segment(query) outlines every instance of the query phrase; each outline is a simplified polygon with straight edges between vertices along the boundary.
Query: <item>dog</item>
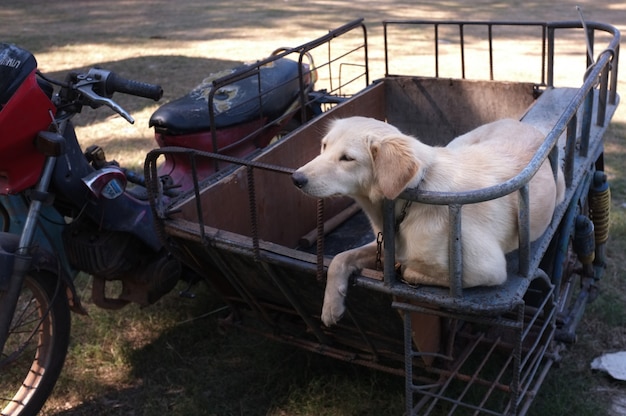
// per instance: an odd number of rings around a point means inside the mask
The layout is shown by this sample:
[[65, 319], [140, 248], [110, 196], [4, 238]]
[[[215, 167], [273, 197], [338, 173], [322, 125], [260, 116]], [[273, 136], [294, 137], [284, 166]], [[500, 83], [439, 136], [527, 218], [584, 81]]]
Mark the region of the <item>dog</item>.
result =
[[[513, 177], [525, 168], [544, 140], [544, 135], [532, 126], [513, 119], [504, 119], [484, 125], [456, 138], [444, 147], [433, 147], [402, 133], [394, 126], [372, 118], [351, 117], [333, 120], [327, 133], [321, 141], [321, 153], [292, 174], [293, 183], [305, 193], [315, 197], [350, 196], [358, 203], [369, 219], [375, 235], [383, 229], [382, 209], [384, 197], [394, 201], [405, 188], [444, 192], [471, 191], [499, 184]], [[462, 207], [463, 287], [501, 285], [507, 277], [505, 254], [518, 248], [518, 192], [500, 198]], [[413, 284], [448, 286], [448, 227], [449, 216], [447, 206], [430, 205], [413, 202], [406, 208], [396, 236], [396, 257], [404, 281]], [[347, 293], [350, 275], [363, 269], [375, 267], [377, 246], [375, 242], [343, 252], [335, 256], [329, 265], [321, 318], [325, 325], [331, 326], [341, 318], [345, 310], [344, 299]], [[551, 221], [555, 207], [563, 200], [565, 185], [560, 167], [556, 178], [547, 159], [530, 182], [530, 237], [533, 241], [542, 235]], [[396, 200], [396, 219], [402, 211], [406, 201]]]

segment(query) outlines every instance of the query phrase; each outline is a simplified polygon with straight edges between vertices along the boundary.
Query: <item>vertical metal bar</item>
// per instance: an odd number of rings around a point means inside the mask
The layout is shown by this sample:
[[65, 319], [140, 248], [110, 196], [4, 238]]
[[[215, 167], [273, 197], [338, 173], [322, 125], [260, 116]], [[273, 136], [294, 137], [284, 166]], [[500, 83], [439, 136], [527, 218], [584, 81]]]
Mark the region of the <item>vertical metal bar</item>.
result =
[[604, 67], [600, 77], [600, 83], [598, 95], [598, 105], [596, 123], [597, 126], [604, 126], [605, 122], [606, 115], [607, 97], [608, 83], [609, 79], [610, 62]]
[[435, 77], [438, 78], [439, 76], [439, 26], [436, 22], [434, 26], [435, 42]]
[[525, 277], [529, 277], [530, 259], [530, 214], [529, 185], [527, 183], [519, 189], [518, 214], [518, 221], [519, 255], [519, 274]]
[[459, 25], [460, 47], [461, 57], [462, 79], [466, 79], [465, 72], [465, 52], [464, 31], [464, 26], [461, 22]]
[[547, 39], [547, 29], [546, 24], [542, 25], [542, 48], [541, 71], [541, 85], [546, 85], [546, 51], [547, 45], [546, 47]]
[[366, 86], [369, 86], [369, 52], [368, 47], [367, 30], [365, 24], [362, 23], [361, 26], [363, 31], [364, 45], [365, 70], [366, 80]]
[[388, 45], [388, 23], [383, 21], [384, 48], [384, 52], [385, 70], [385, 77], [389, 76], [389, 61], [388, 52], [389, 54]]
[[548, 27], [547, 58], [547, 87], [554, 87], [554, 65], [555, 43], [555, 27]]
[[462, 238], [461, 215], [462, 205], [454, 204], [448, 205], [449, 215], [449, 274], [450, 294], [454, 297], [461, 297], [462, 295], [463, 260], [462, 243]]
[[611, 105], [615, 105], [617, 101], [617, 94], [616, 92], [618, 80], [619, 55], [620, 45], [618, 44], [614, 50], [614, 54], [611, 61], [611, 82], [610, 89], [609, 102]]
[[586, 31], [586, 35], [587, 54], [586, 60], [587, 68], [588, 68], [594, 64], [593, 56], [594, 52], [594, 33], [595, 33], [593, 29], [587, 29]]
[[[298, 67], [299, 94], [300, 106], [300, 115], [302, 123], [308, 122], [307, 105], [308, 98], [306, 93], [307, 89], [304, 79], [304, 70], [303, 63], [307, 50], [303, 49], [299, 52]], [[313, 74], [317, 67], [309, 68], [308, 69], [309, 74]]]
[[317, 202], [317, 239], [316, 246], [317, 256], [316, 260], [317, 264], [317, 273], [316, 277], [318, 281], [322, 280], [324, 276], [324, 200], [320, 198]]
[[591, 127], [593, 115], [594, 89], [588, 91], [585, 97], [582, 108], [583, 112], [581, 123], [580, 153], [581, 157], [587, 157], [589, 148], [590, 134]]
[[[591, 89], [586, 95], [583, 106], [583, 113], [581, 131], [581, 139], [580, 150], [581, 156], [586, 157], [588, 153], [591, 126], [592, 122], [593, 114], [594, 89]], [[586, 28], [586, 44], [587, 48], [586, 63], [588, 69], [594, 64], [593, 56], [594, 38], [594, 31]]]
[[493, 44], [493, 26], [492, 24], [488, 24], [488, 31], [489, 53], [489, 58], [490, 76], [490, 80], [493, 81], [494, 79], [494, 65]]
[[568, 123], [566, 134], [565, 156], [563, 170], [566, 186], [568, 189], [572, 184], [573, 180], [574, 164], [575, 155], [576, 147], [576, 143], [577, 117], [575, 113]]
[[390, 287], [394, 286], [397, 282], [395, 271], [395, 202], [385, 198], [383, 202], [383, 228], [384, 244], [384, 263], [383, 267], [384, 275], [384, 282], [385, 286]]
[[[589, 135], [591, 131], [591, 121], [593, 113], [593, 89], [591, 89], [585, 98], [583, 106], [583, 113], [580, 149], [580, 155], [586, 157], [589, 150]], [[594, 31], [588, 28], [579, 9], [581, 20], [586, 33], [585, 32], [585, 37], [587, 48], [587, 68], [593, 67], [593, 62]]]
[[328, 59], [327, 57], [328, 65], [328, 79], [330, 91], [334, 91], [332, 69], [332, 63], [333, 65], [331, 46], [331, 42], [330, 39], [327, 43]]
[[249, 211], [250, 213], [251, 229], [253, 244], [253, 248], [255, 261], [260, 261], [259, 244], [258, 227], [258, 223], [256, 201], [256, 195], [254, 177], [254, 170], [252, 166], [247, 166], [246, 168], [248, 187]]
[[195, 154], [196, 153], [190, 152], [188, 154], [190, 163], [192, 179], [194, 190], [194, 196], [196, 208], [197, 215], [197, 219], [201, 241], [204, 243], [205, 241], [205, 235], [204, 224], [203, 211], [200, 196]]

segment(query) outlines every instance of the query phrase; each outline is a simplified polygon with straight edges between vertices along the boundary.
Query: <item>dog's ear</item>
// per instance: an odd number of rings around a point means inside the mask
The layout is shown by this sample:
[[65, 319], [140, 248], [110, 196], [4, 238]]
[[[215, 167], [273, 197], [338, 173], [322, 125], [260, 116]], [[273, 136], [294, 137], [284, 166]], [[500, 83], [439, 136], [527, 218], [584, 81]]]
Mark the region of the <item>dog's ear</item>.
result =
[[374, 182], [384, 196], [389, 199], [395, 199], [405, 188], [410, 181], [418, 173], [419, 165], [408, 142], [402, 138], [391, 137], [380, 141], [375, 141], [371, 143], [370, 148], [373, 160]]

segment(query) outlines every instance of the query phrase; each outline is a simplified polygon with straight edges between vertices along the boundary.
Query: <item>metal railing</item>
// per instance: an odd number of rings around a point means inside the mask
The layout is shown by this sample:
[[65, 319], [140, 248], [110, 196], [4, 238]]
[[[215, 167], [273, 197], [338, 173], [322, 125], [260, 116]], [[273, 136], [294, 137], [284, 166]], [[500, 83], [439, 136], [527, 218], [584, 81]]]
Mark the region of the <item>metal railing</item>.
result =
[[[590, 46], [594, 44], [594, 30], [609, 33], [612, 37], [609, 43], [587, 70], [585, 80], [560, 116], [531, 161], [519, 174], [504, 183], [484, 189], [462, 192], [438, 192], [409, 189], [400, 194], [400, 198], [422, 203], [448, 206], [450, 221], [450, 251], [449, 272], [450, 295], [455, 298], [462, 297], [462, 278], [463, 260], [462, 256], [461, 217], [463, 206], [498, 198], [519, 191], [519, 275], [529, 276], [540, 259], [531, 260], [528, 207], [530, 203], [527, 184], [549, 156], [554, 170], [560, 158], [557, 143], [564, 132], [568, 138], [563, 163], [567, 187], [566, 198], [571, 197], [578, 182], [584, 173], [584, 167], [576, 163], [577, 158], [588, 156], [592, 121], [595, 115], [597, 126], [606, 127], [606, 106], [615, 106], [617, 102], [617, 66], [619, 54], [620, 33], [614, 26], [600, 23], [588, 22], [584, 25], [580, 22], [534, 23], [480, 22], [445, 21], [441, 22], [423, 21], [384, 21], [386, 61], [388, 67], [387, 33], [389, 25], [429, 25], [436, 29], [443, 25], [458, 26], [461, 49], [461, 66], [465, 66], [463, 55], [464, 48], [463, 27], [470, 25], [483, 25], [489, 27], [490, 67], [493, 68], [493, 27], [505, 25], [523, 26], [530, 25], [542, 28], [541, 45], [547, 44], [542, 62], [547, 62], [547, 68], [542, 68], [542, 84], [544, 79], [543, 72], [547, 71], [547, 86], [553, 86], [554, 41], [557, 30], [586, 30]], [[397, 287], [394, 267], [395, 251], [393, 243], [395, 237], [395, 216], [392, 202], [385, 205], [385, 241], [385, 264], [390, 264], [385, 271], [385, 281], [388, 287]], [[553, 224], [560, 221], [567, 203], [556, 212]], [[580, 147], [576, 149], [577, 131], [581, 128]], [[595, 91], [597, 95], [597, 108], [593, 109]], [[582, 109], [582, 120], [578, 119], [579, 109]], [[405, 285], [401, 285], [399, 290], [405, 293]]]

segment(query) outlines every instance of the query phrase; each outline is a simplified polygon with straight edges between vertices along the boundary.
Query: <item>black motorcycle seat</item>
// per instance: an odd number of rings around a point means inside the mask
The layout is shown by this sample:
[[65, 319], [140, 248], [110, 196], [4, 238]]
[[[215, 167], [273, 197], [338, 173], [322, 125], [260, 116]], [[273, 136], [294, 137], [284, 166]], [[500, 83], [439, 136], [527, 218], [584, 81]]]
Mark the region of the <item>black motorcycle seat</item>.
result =
[[[264, 117], [272, 119], [281, 115], [296, 99], [299, 91], [298, 62], [282, 58], [260, 67], [260, 76], [251, 71], [250, 76], [222, 87], [215, 92], [213, 102], [215, 126], [218, 129], [243, 123]], [[163, 105], [152, 114], [149, 123], [150, 127], [155, 127], [156, 131], [167, 134], [180, 135], [209, 130], [211, 126], [209, 112], [209, 93], [213, 87], [213, 81], [226, 75], [222, 72], [210, 76], [186, 95]], [[249, 67], [243, 65], [228, 72], [241, 73]]]

